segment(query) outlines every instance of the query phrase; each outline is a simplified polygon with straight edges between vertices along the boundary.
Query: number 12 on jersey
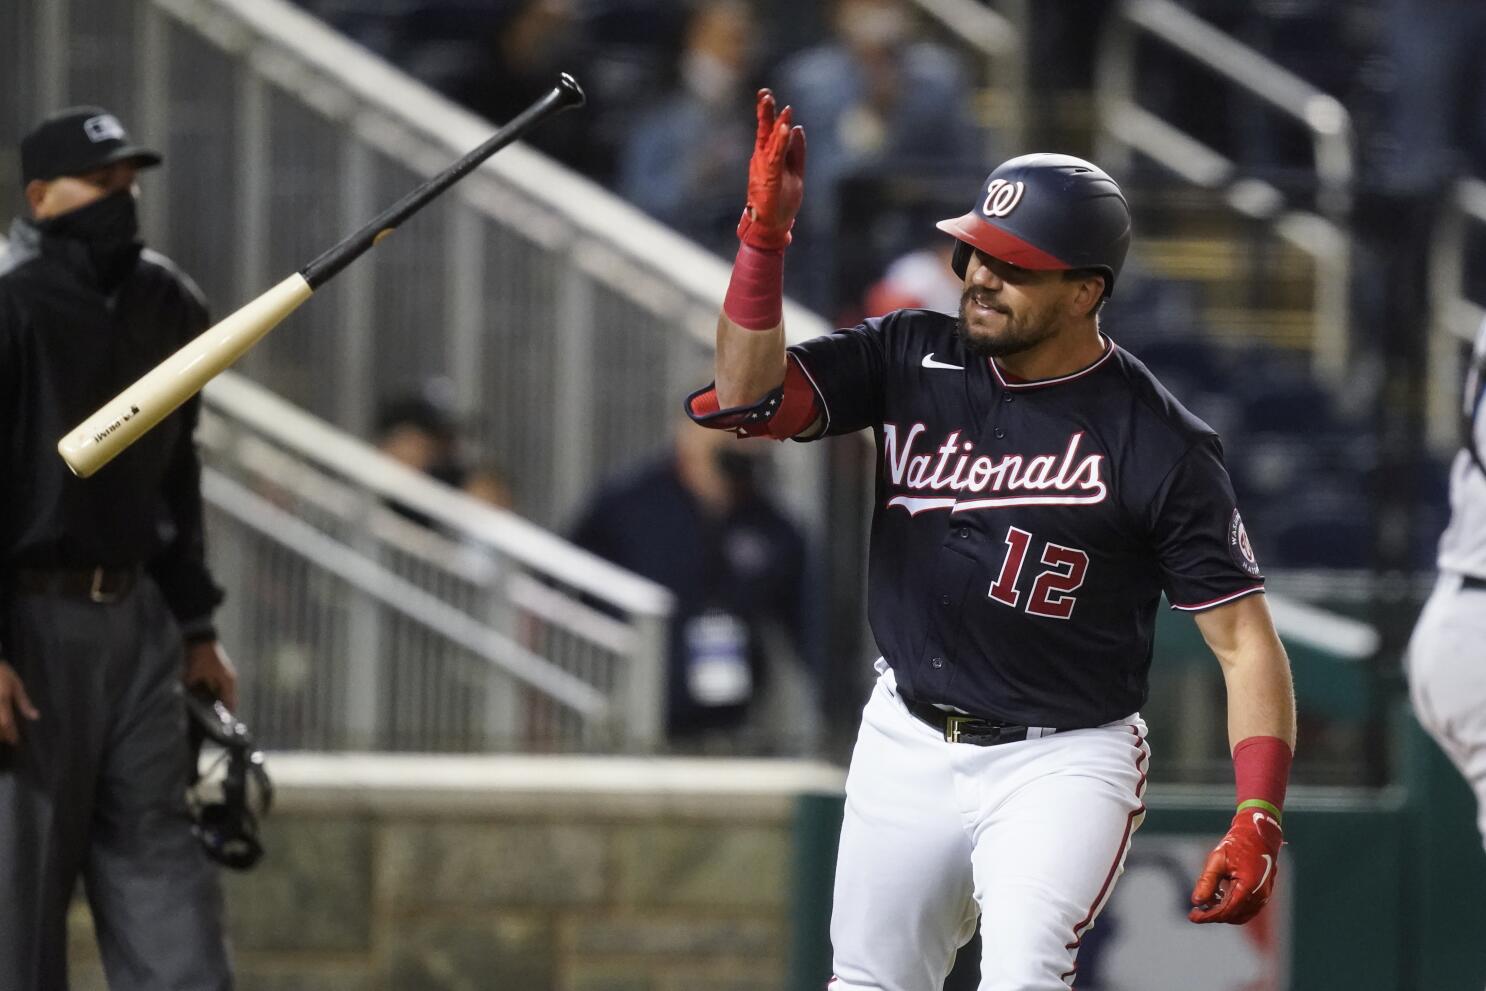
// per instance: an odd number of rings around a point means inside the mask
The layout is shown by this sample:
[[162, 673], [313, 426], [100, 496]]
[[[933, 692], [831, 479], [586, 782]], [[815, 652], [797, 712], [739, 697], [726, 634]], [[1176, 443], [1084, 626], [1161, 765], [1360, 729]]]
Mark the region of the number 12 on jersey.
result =
[[[1040, 559], [1047, 568], [1039, 573], [1033, 581], [1025, 609], [1031, 615], [1067, 620], [1070, 616], [1077, 601], [1073, 593], [1083, 584], [1089, 560], [1088, 555], [1081, 550], [1047, 542]], [[1023, 592], [1017, 586], [1033, 534], [1011, 525], [1004, 539], [1008, 548], [1000, 573], [990, 587], [988, 594], [990, 598], [1011, 608], [1017, 608]]]

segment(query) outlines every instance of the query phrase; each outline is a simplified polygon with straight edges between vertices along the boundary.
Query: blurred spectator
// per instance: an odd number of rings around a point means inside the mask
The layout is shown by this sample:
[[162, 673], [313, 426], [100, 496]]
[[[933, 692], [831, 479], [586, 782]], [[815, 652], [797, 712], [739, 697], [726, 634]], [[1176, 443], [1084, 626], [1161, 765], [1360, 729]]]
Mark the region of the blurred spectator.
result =
[[746, 169], [754, 136], [748, 111], [753, 105], [752, 68], [756, 27], [749, 6], [739, 0], [708, 0], [696, 9], [687, 25], [676, 87], [636, 123], [622, 152], [618, 181], [619, 192], [646, 212], [721, 255], [736, 250], [734, 232], [741, 208], [736, 191], [746, 185]]
[[869, 288], [864, 301], [865, 317], [881, 316], [896, 309], [917, 308], [952, 314], [958, 314], [964, 285], [951, 268], [951, 263], [955, 241], [940, 236], [935, 242], [903, 255], [889, 264], [882, 278]]
[[[551, 89], [561, 72], [569, 71], [580, 77], [588, 42], [575, 0], [515, 0], [484, 11], [482, 19], [467, 16], [463, 22], [483, 31], [473, 37], [459, 33], [460, 20], [453, 20], [441, 30], [431, 24], [427, 35], [401, 55], [399, 62], [408, 72], [495, 123], [507, 122]], [[607, 167], [599, 150], [587, 140], [587, 115], [567, 114], [551, 119], [524, 138], [527, 143], [584, 172], [603, 172]]]
[[589, 43], [584, 46], [583, 62], [575, 72], [587, 91], [589, 103], [580, 116], [589, 148], [585, 170], [589, 176], [612, 185], [616, 179], [621, 153], [630, 140], [637, 121], [661, 95], [674, 87], [677, 57], [681, 49], [691, 4], [665, 0], [582, 0], [582, 29]]
[[[422, 396], [412, 395], [385, 402], [377, 413], [375, 445], [382, 453], [403, 464], [449, 485], [459, 487], [465, 484], [467, 472], [459, 457], [457, 429], [454, 419], [437, 403]], [[423, 526], [433, 526], [433, 521], [422, 513], [396, 500], [387, 500], [389, 508], [411, 521]]]
[[678, 425], [673, 450], [602, 489], [583, 514], [572, 539], [580, 546], [668, 588], [677, 597], [669, 647], [667, 721], [669, 739], [684, 748], [726, 740], [735, 745], [746, 742], [745, 723], [757, 707], [771, 669], [778, 672], [781, 655], [801, 652], [803, 640], [805, 544], [802, 535], [766, 495], [759, 476], [765, 465], [765, 445], [746, 445], [730, 435], [694, 426], [689, 420]]
[[[836, 0], [832, 37], [791, 57], [779, 68], [777, 92], [796, 109], [796, 120], [810, 126], [809, 175], [816, 184], [828, 186], [840, 175], [855, 168], [890, 161], [896, 163], [966, 161], [983, 150], [976, 146], [968, 105], [969, 81], [954, 53], [921, 37], [911, 13], [901, 0]], [[808, 199], [823, 202], [830, 198], [817, 196]]]
[[1387, 0], [1388, 24], [1384, 33], [1395, 75], [1388, 154], [1384, 180], [1396, 193], [1411, 194], [1437, 193], [1440, 183], [1466, 169], [1486, 177], [1486, 73], [1479, 55], [1486, 46], [1486, 5], [1479, 0]]
[[[521, 0], [511, 5], [510, 12], [489, 44], [487, 64], [462, 97], [463, 102], [492, 120], [503, 122], [509, 120], [549, 89], [560, 72], [573, 68], [573, 58], [580, 45], [576, 12], [573, 0]], [[532, 139], [540, 141], [541, 132], [533, 132]]]
[[773, 76], [780, 100], [794, 107], [796, 122], [806, 125], [809, 134], [807, 176], [811, 189], [795, 236], [808, 247], [791, 255], [790, 291], [822, 309], [833, 310], [837, 301], [821, 298], [822, 287], [828, 287], [834, 263], [827, 250], [835, 231], [838, 182], [845, 176], [868, 171], [909, 167], [948, 169], [979, 161], [986, 150], [978, 140], [969, 107], [970, 81], [954, 53], [922, 37], [913, 16], [901, 0], [835, 0], [832, 37], [787, 59]]
[[506, 475], [502, 468], [492, 463], [484, 463], [473, 468], [468, 472], [463, 482], [462, 488], [465, 493], [489, 505], [502, 509], [513, 510], [515, 506], [514, 496]]
[[419, 396], [404, 396], [384, 403], [378, 413], [376, 427], [376, 446], [385, 454], [415, 470], [428, 474], [449, 485], [462, 486], [467, 472], [460, 460], [457, 427], [453, 416], [432, 400]]
[[630, 133], [636, 110], [655, 97], [679, 48], [687, 6], [670, 0], [298, 0], [302, 5], [340, 31], [434, 89], [495, 122], [505, 122], [548, 90], [561, 70], [573, 73], [587, 90], [588, 109], [549, 121], [527, 139], [536, 147], [601, 182], [612, 179], [619, 150]]

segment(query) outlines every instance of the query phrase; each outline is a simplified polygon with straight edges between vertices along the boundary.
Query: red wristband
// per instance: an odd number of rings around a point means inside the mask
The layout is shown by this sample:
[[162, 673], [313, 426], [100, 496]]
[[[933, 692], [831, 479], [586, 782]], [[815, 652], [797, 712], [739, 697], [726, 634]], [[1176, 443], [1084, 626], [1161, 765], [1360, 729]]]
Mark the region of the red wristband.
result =
[[1237, 800], [1241, 807], [1246, 802], [1271, 806], [1276, 813], [1282, 809], [1293, 755], [1289, 746], [1281, 739], [1271, 736], [1252, 736], [1238, 742], [1233, 751]]
[[769, 330], [782, 325], [782, 281], [784, 250], [762, 250], [742, 242], [738, 250], [729, 285], [723, 304], [723, 312], [733, 323], [750, 330]]

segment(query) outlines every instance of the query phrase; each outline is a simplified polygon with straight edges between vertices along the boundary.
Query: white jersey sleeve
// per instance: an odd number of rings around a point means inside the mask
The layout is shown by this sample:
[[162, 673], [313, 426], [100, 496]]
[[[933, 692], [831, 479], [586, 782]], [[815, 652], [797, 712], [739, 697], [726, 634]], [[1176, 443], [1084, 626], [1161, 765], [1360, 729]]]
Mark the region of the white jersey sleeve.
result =
[[1475, 344], [1471, 371], [1467, 378], [1463, 409], [1469, 431], [1468, 445], [1458, 453], [1452, 465], [1450, 487], [1451, 516], [1449, 524], [1440, 541], [1438, 563], [1440, 570], [1486, 579], [1486, 466], [1481, 462], [1486, 461], [1486, 324], [1482, 325]]

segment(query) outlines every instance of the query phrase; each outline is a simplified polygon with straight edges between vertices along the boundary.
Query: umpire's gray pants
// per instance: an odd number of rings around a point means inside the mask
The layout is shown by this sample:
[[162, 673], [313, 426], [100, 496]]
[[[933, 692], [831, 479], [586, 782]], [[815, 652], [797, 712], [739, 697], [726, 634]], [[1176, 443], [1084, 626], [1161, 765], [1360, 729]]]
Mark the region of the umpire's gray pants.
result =
[[36, 723], [21, 719], [20, 747], [0, 746], [0, 991], [66, 991], [66, 913], [77, 878], [83, 878], [96, 927], [101, 956], [111, 991], [226, 991], [232, 980], [223, 933], [221, 896], [216, 872], [192, 834], [184, 800], [188, 753], [180, 680], [183, 657], [180, 635], [154, 582], [144, 578], [128, 596], [107, 605], [62, 596], [15, 593], [6, 617], [4, 650], [41, 715]]

